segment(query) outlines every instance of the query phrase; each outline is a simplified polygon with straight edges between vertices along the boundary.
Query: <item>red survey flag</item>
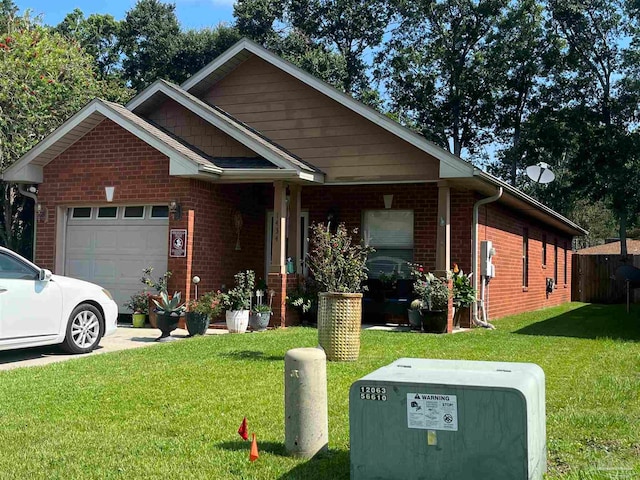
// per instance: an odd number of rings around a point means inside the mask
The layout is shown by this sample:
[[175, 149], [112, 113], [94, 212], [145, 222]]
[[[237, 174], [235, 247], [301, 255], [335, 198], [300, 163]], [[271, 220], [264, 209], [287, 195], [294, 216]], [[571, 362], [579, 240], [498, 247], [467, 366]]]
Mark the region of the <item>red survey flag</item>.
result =
[[249, 459], [250, 459], [250, 462], [253, 462], [259, 458], [258, 448], [255, 433], [253, 433], [252, 436], [252, 440]]
[[238, 430], [238, 434], [242, 437], [243, 440], [248, 440], [248, 435], [247, 420], [245, 416]]

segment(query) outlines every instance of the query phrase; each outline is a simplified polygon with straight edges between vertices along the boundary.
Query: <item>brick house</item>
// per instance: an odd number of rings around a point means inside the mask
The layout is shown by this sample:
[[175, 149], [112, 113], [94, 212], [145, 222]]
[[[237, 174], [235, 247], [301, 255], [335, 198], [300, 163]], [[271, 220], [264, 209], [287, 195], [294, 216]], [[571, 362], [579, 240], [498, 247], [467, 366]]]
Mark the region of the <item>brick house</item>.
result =
[[[466, 271], [478, 271], [482, 240], [493, 242], [495, 274], [487, 289], [488, 315], [493, 318], [570, 301], [572, 236], [585, 234], [582, 228], [502, 181], [478, 169], [248, 40], [242, 40], [180, 86], [159, 79], [124, 106], [96, 98], [3, 173], [4, 181], [38, 185], [35, 262], [58, 273], [86, 279], [110, 288], [119, 304], [140, 288], [141, 269], [151, 264], [157, 273], [172, 270], [170, 289], [193, 295], [192, 276], [201, 276], [200, 291], [231, 284], [234, 272], [252, 268], [276, 292], [273, 322], [284, 325], [295, 321], [283, 302], [287, 291], [305, 271], [306, 234], [310, 223], [330, 220], [359, 228], [378, 251], [371, 260], [371, 276], [402, 270], [407, 260], [423, 263], [429, 270], [446, 270], [455, 262]], [[287, 273], [287, 258], [292, 257], [295, 273]], [[556, 280], [550, 293], [545, 286], [547, 278]]]

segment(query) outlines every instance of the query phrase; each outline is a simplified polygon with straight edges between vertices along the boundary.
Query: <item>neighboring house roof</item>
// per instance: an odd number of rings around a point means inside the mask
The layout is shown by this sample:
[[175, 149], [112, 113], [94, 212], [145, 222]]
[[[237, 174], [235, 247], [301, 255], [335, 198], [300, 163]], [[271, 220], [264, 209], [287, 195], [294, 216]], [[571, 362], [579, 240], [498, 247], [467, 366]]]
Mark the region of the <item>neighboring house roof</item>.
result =
[[[578, 250], [575, 254], [586, 255], [617, 255], [621, 254], [621, 240], [616, 242], [606, 243], [602, 245], [594, 246]], [[627, 239], [626, 246], [627, 244], [627, 253], [630, 255], [640, 255], [640, 240]]]

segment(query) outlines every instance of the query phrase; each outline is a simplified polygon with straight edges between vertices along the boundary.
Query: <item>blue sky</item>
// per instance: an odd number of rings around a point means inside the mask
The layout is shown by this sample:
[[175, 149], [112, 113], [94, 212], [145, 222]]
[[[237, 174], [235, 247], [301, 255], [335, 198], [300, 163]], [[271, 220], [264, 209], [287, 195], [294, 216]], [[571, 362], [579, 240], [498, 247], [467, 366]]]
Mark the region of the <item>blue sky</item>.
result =
[[[30, 8], [35, 14], [41, 14], [45, 24], [56, 25], [70, 12], [79, 7], [87, 16], [93, 13], [110, 14], [120, 21], [135, 4], [137, 0], [14, 0], [15, 4], [23, 11]], [[231, 23], [233, 19], [233, 6], [234, 0], [174, 0], [165, 2], [176, 4], [176, 14], [183, 28], [199, 28], [215, 26], [221, 22]]]

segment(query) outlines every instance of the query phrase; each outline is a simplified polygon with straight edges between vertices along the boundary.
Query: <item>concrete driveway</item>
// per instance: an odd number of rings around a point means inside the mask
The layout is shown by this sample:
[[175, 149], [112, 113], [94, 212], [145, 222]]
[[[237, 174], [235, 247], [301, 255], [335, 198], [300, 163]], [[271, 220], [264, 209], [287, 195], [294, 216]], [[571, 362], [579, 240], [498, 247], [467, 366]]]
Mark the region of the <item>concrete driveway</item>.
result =
[[[67, 360], [116, 351], [158, 345], [153, 341], [160, 336], [160, 330], [153, 328], [134, 328], [126, 326], [119, 326], [115, 334], [102, 339], [99, 346], [92, 353], [77, 355], [70, 355], [57, 346], [40, 347], [18, 350], [0, 351], [0, 370], [7, 370], [24, 367], [43, 365]], [[188, 332], [182, 329], [177, 329], [170, 335], [177, 340], [187, 338]], [[211, 335], [228, 333], [224, 329], [209, 329], [206, 334]]]

